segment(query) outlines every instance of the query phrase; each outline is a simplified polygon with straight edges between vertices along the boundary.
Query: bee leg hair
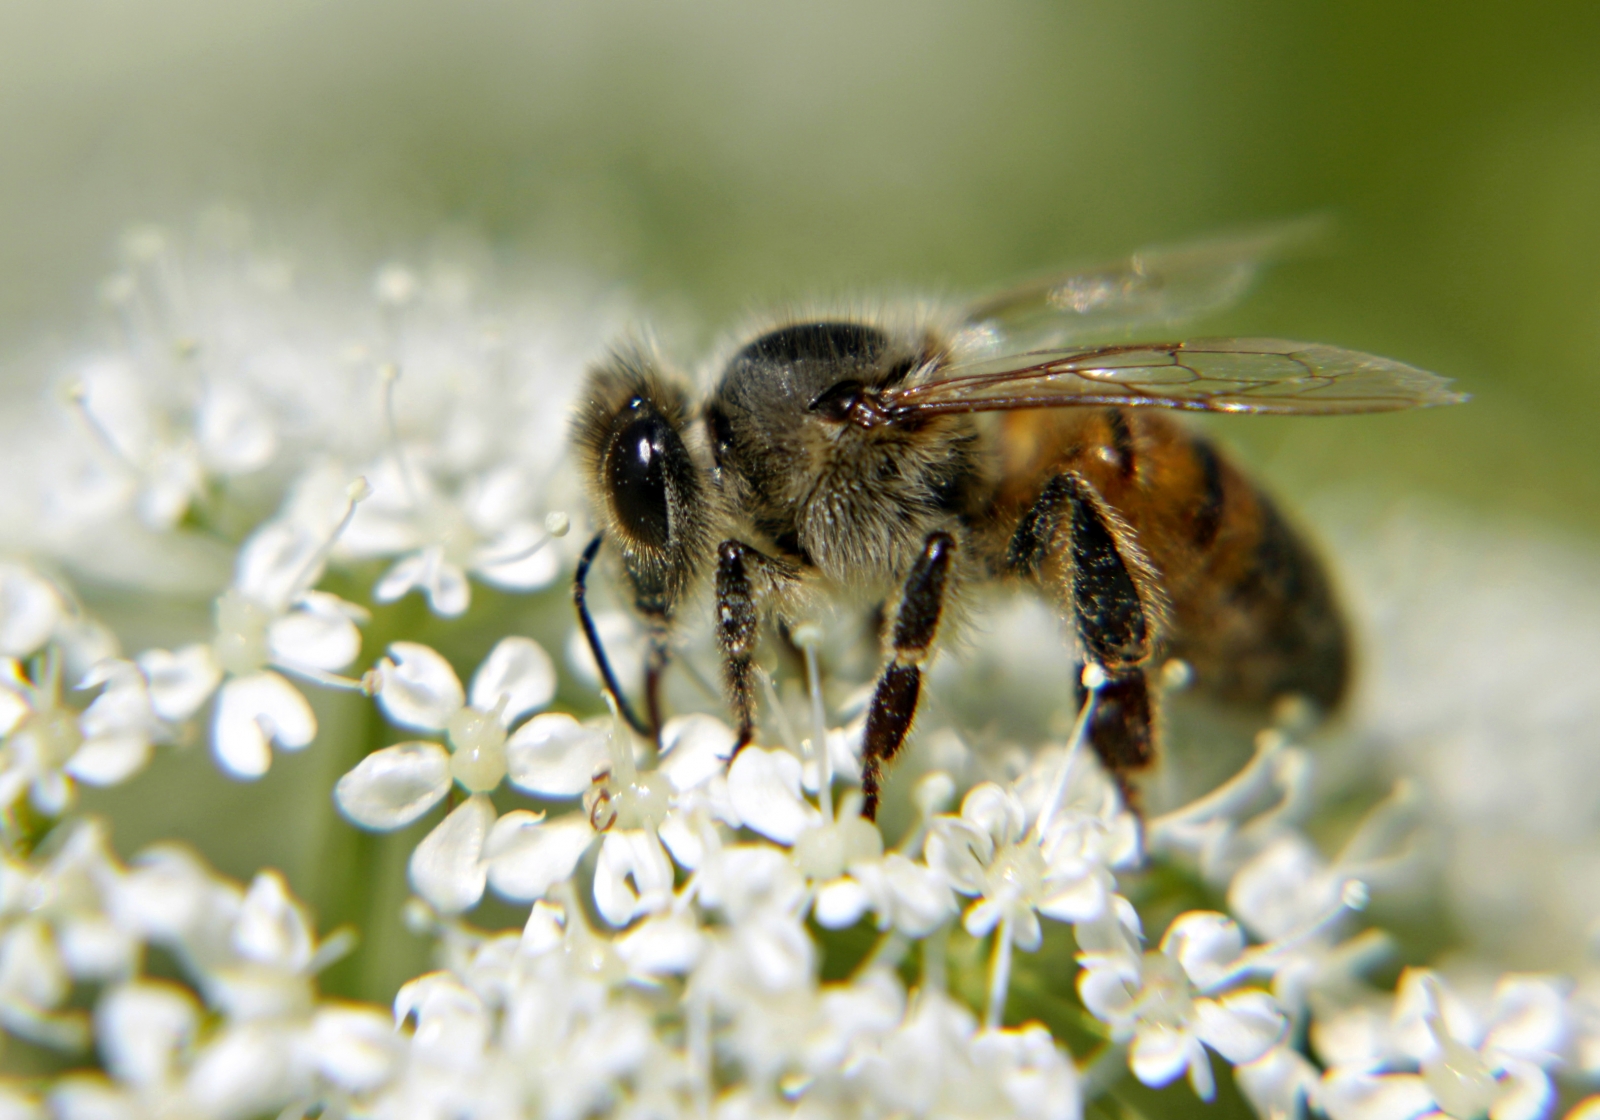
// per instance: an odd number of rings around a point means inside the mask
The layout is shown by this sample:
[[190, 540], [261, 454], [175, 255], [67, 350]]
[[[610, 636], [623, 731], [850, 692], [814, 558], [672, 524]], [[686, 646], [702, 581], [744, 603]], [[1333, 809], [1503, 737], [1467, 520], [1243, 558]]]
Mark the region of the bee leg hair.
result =
[[761, 603], [779, 584], [792, 581], [795, 576], [788, 566], [739, 541], [729, 539], [719, 546], [715, 584], [717, 637], [723, 653], [725, 686], [737, 725], [736, 753], [755, 739], [755, 696], [754, 659], [761, 618]]
[[920, 692], [920, 665], [932, 645], [943, 608], [948, 579], [956, 547], [953, 536], [944, 532], [931, 533], [905, 582], [892, 636], [892, 658], [875, 687], [866, 721], [863, 745], [863, 817], [874, 820], [879, 802], [883, 768], [899, 751], [914, 719]]
[[1153, 613], [1139, 575], [1148, 569], [1128, 528], [1110, 512], [1093, 487], [1077, 474], [1067, 474], [1068, 485], [1059, 491], [1065, 507], [1067, 594], [1080, 643], [1086, 657], [1106, 674], [1087, 733], [1091, 744], [1119, 784], [1130, 807], [1137, 808], [1137, 791], [1129, 781], [1129, 773], [1149, 766], [1156, 753], [1154, 696], [1144, 673], [1153, 656], [1156, 637]]

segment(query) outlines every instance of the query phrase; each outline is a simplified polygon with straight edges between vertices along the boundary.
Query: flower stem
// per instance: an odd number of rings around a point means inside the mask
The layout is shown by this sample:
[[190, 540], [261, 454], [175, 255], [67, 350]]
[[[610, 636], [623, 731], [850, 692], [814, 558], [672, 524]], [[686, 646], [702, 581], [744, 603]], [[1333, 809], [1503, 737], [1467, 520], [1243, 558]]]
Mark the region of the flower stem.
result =
[[926, 991], [946, 992], [948, 983], [947, 970], [947, 953], [950, 923], [946, 922], [921, 942], [921, 986]]
[[709, 997], [703, 980], [696, 978], [691, 981], [685, 994], [687, 1047], [690, 1061], [695, 1114], [703, 1120], [710, 1120], [713, 1089], [713, 1077]]
[[1002, 1025], [1012, 961], [1012, 942], [1013, 932], [1009, 901], [1007, 898], [1006, 914], [996, 932], [996, 938], [991, 962], [989, 999], [985, 1021], [986, 1030], [998, 1030]]

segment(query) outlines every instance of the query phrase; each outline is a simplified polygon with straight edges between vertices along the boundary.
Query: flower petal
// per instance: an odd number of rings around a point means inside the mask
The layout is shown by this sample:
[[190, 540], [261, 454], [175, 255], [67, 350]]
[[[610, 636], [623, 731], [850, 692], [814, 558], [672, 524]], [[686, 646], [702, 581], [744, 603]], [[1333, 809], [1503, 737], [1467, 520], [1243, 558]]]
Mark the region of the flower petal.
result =
[[1238, 925], [1230, 918], [1217, 912], [1189, 911], [1173, 920], [1161, 943], [1161, 951], [1179, 962], [1193, 983], [1202, 989], [1224, 977], [1244, 948], [1244, 936]]
[[443, 549], [436, 544], [400, 559], [379, 581], [372, 592], [376, 602], [393, 602], [413, 589], [421, 589], [434, 613], [446, 617], [454, 617], [464, 613], [470, 604], [470, 588], [464, 571], [457, 565], [445, 559]]
[[387, 717], [398, 725], [424, 730], [439, 731], [445, 728], [450, 718], [465, 705], [465, 695], [459, 679], [448, 661], [430, 647], [412, 642], [395, 642], [390, 645], [388, 654], [377, 666], [380, 681], [377, 698]]
[[961, 817], [989, 835], [997, 847], [1020, 840], [1026, 823], [1026, 812], [1021, 802], [1012, 791], [993, 782], [983, 782], [972, 788], [962, 800]]
[[443, 617], [458, 617], [470, 607], [470, 585], [465, 572], [460, 566], [445, 560], [441, 557], [433, 562], [423, 584], [423, 590], [434, 613]]
[[637, 917], [663, 908], [670, 902], [673, 885], [672, 867], [658, 839], [650, 831], [617, 829], [606, 834], [596, 866], [594, 881], [594, 896], [596, 907], [608, 923], [619, 928], [627, 925]]
[[983, 898], [969, 907], [963, 917], [963, 929], [974, 938], [985, 937], [996, 928], [1004, 916], [1005, 908], [998, 900]]
[[85, 737], [124, 734], [132, 734], [148, 737], [156, 722], [149, 691], [143, 676], [133, 664], [124, 661], [108, 660], [100, 663], [87, 679], [106, 685], [101, 692], [87, 707], [80, 718], [80, 728]]
[[319, 1072], [331, 1082], [348, 1092], [361, 1093], [382, 1087], [402, 1054], [402, 1043], [388, 1015], [362, 1007], [322, 1006], [316, 1012], [311, 1023], [310, 1046]]
[[698, 786], [723, 771], [734, 752], [737, 740], [735, 732], [722, 721], [708, 714], [694, 713], [669, 719], [662, 729], [662, 744], [663, 758], [658, 769], [667, 774], [676, 792], [683, 793]]
[[484, 471], [465, 480], [459, 491], [459, 507], [479, 534], [487, 536], [504, 529], [513, 529], [531, 524], [521, 519], [534, 495], [533, 480], [526, 469], [510, 463]]
[[514, 733], [506, 743], [508, 776], [512, 784], [528, 792], [548, 797], [570, 797], [583, 793], [591, 786], [595, 773], [609, 760], [607, 732], [580, 724], [575, 718], [564, 713], [545, 713], [531, 719]]
[[1074, 878], [1048, 878], [1045, 884], [1046, 896], [1038, 907], [1039, 912], [1058, 921], [1077, 923], [1094, 920], [1106, 912], [1111, 895], [1109, 874], [1090, 872]]
[[96, 1040], [110, 1072], [120, 1081], [142, 1087], [157, 1088], [176, 1071], [182, 1049], [191, 1041], [199, 1024], [199, 1010], [192, 995], [173, 983], [138, 981], [112, 988], [100, 1000], [95, 1009]]
[[402, 557], [377, 581], [372, 592], [373, 600], [378, 603], [388, 603], [396, 601], [412, 590], [424, 586], [429, 576], [429, 553], [415, 552]]
[[551, 887], [568, 879], [596, 833], [582, 813], [570, 814], [542, 824], [540, 816], [523, 810], [508, 813], [496, 822], [485, 846], [485, 858], [489, 866], [489, 883], [497, 893], [508, 899], [525, 902], [543, 897]]
[[1114, 956], [1107, 956], [1084, 968], [1079, 974], [1077, 984], [1080, 998], [1085, 1008], [1098, 1018], [1116, 1025], [1128, 1017], [1132, 1012], [1136, 997], [1139, 967], [1137, 961]]
[[292, 1099], [291, 1057], [286, 1033], [267, 1029], [247, 1022], [236, 1025], [226, 1025], [210, 1038], [196, 1058], [183, 1083], [182, 1095], [200, 1115], [219, 1117], [241, 1117], [277, 1113]]
[[1218, 1000], [1200, 999], [1195, 1001], [1197, 1035], [1232, 1064], [1251, 1062], [1263, 1056], [1282, 1039], [1287, 1027], [1287, 1018], [1269, 994], [1258, 991], [1241, 991]]
[[748, 746], [736, 756], [728, 772], [728, 790], [734, 808], [745, 826], [781, 844], [792, 844], [804, 829], [820, 820], [820, 813], [800, 796], [801, 761], [788, 751]]
[[1331, 873], [1327, 863], [1308, 840], [1297, 833], [1286, 833], [1266, 846], [1235, 873], [1228, 890], [1228, 911], [1237, 916], [1258, 938], [1269, 939], [1283, 936], [1315, 920], [1337, 901], [1342, 879]]
[[822, 884], [818, 890], [813, 910], [813, 915], [818, 924], [828, 929], [841, 929], [855, 924], [866, 913], [871, 901], [867, 890], [855, 879], [845, 876]]
[[265, 773], [271, 762], [269, 743], [291, 750], [306, 747], [316, 735], [316, 721], [308, 703], [296, 689], [275, 672], [261, 672], [229, 681], [221, 690], [213, 726], [213, 751], [219, 762], [230, 775], [241, 778], [255, 778]]
[[1490, 1029], [1484, 1043], [1484, 1050], [1497, 1050], [1524, 1056], [1537, 1061], [1544, 1056], [1562, 1052], [1566, 1043], [1567, 1029], [1563, 985], [1555, 977], [1523, 974], [1508, 974], [1500, 979], [1495, 988]]
[[981, 894], [986, 887], [985, 869], [994, 855], [993, 840], [989, 833], [963, 818], [942, 815], [934, 818], [924, 844], [924, 857], [928, 865], [944, 876], [955, 890], [971, 895]]
[[1500, 1083], [1500, 1090], [1490, 1111], [1490, 1120], [1536, 1120], [1549, 1114], [1556, 1097], [1555, 1088], [1548, 1073], [1533, 1062], [1514, 1058], [1504, 1061], [1504, 1076]]
[[663, 915], [646, 921], [616, 940], [615, 945], [618, 953], [636, 975], [651, 976], [686, 973], [698, 959], [704, 939], [693, 920], [686, 915]]
[[141, 770], [150, 758], [152, 747], [149, 737], [136, 733], [97, 736], [85, 740], [63, 769], [75, 779], [88, 785], [103, 787], [119, 784]]
[[416, 820], [444, 798], [451, 785], [449, 753], [437, 743], [417, 741], [394, 745], [371, 753], [337, 782], [333, 796], [340, 810], [355, 823], [370, 829], [385, 830], [400, 828]]
[[285, 882], [277, 871], [258, 872], [251, 884], [235, 921], [231, 940], [233, 949], [242, 958], [286, 972], [300, 972], [311, 961], [313, 950], [313, 932], [305, 913], [291, 895]]
[[473, 572], [487, 582], [504, 589], [523, 591], [533, 590], [549, 584], [561, 570], [561, 559], [546, 533], [530, 523], [522, 522], [514, 525], [474, 552], [471, 565]]
[[1017, 948], [1027, 952], [1036, 952], [1042, 943], [1042, 929], [1037, 915], [1033, 909], [1025, 904], [1019, 902], [1013, 904], [1012, 917], [1013, 921], [1012, 938]]
[[284, 663], [303, 665], [328, 671], [337, 671], [350, 664], [360, 652], [361, 636], [352, 619], [353, 607], [336, 596], [321, 592], [309, 592], [300, 597], [293, 609], [272, 621], [268, 629], [268, 645], [273, 659]]
[[325, 559], [318, 559], [325, 543], [325, 535], [306, 526], [283, 520], [263, 524], [242, 546], [235, 567], [235, 587], [248, 598], [276, 613], [286, 608], [301, 592], [317, 583], [325, 567]]
[[196, 430], [201, 454], [206, 464], [219, 474], [238, 475], [259, 469], [269, 461], [277, 449], [276, 437], [268, 418], [269, 412], [263, 408], [239, 385], [225, 382], [215, 382], [208, 386], [197, 417]]
[[[914, 938], [925, 937], [957, 912], [955, 896], [947, 882], [938, 872], [897, 852], [892, 852], [875, 865], [881, 869], [883, 886], [889, 906], [892, 925], [903, 935]], [[861, 874], [866, 868], [859, 866], [853, 868], [853, 874]]]
[[470, 908], [481, 898], [487, 881], [487, 865], [482, 858], [486, 839], [495, 820], [495, 809], [486, 794], [474, 794], [461, 804], [418, 844], [409, 863], [410, 882], [417, 893], [442, 914], [455, 914]]
[[503, 725], [509, 727], [524, 715], [544, 707], [555, 696], [556, 676], [552, 660], [539, 644], [530, 638], [515, 636], [500, 640], [474, 675], [469, 699], [473, 707], [485, 712], [491, 711], [504, 694], [507, 704], [502, 716]]
[[25, 658], [44, 645], [55, 628], [63, 610], [60, 596], [51, 584], [25, 566], [14, 563], [0, 563], [0, 656]]
[[565, 914], [561, 908], [542, 901], [535, 901], [519, 940], [518, 951], [525, 956], [540, 956], [563, 944]]
[[1317, 1092], [1319, 1081], [1317, 1070], [1305, 1057], [1288, 1045], [1278, 1045], [1255, 1062], [1239, 1065], [1235, 1071], [1235, 1081], [1262, 1120], [1291, 1120], [1305, 1115]]
[[1149, 1024], [1140, 1028], [1132, 1044], [1129, 1057], [1130, 1068], [1141, 1083], [1154, 1088], [1165, 1086], [1177, 1078], [1188, 1068], [1192, 1055], [1192, 1038], [1186, 1030], [1158, 1024]]
[[160, 717], [171, 722], [181, 722], [193, 716], [215, 690], [223, 675], [209, 644], [195, 644], [183, 647], [174, 652], [157, 649], [148, 650], [138, 655], [136, 662], [148, 683], [152, 707]]

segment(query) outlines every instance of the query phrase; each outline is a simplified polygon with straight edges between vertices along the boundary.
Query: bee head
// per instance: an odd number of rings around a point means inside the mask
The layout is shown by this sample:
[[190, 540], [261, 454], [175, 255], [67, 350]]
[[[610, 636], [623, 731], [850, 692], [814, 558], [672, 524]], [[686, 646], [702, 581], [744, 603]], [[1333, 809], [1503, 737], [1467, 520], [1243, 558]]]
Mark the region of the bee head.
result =
[[589, 372], [573, 433], [597, 522], [615, 544], [633, 588], [636, 608], [648, 617], [666, 621], [702, 563], [709, 531], [706, 482], [684, 438], [688, 428], [688, 395], [683, 385], [663, 375], [653, 357], [639, 346], [615, 352]]

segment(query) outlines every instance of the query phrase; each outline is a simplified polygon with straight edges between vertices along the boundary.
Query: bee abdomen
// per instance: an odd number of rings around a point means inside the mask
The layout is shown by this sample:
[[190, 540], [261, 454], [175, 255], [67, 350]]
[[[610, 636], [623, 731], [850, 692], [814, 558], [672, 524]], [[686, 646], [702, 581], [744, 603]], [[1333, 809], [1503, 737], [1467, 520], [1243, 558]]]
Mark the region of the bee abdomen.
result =
[[1193, 514], [1191, 534], [1192, 542], [1197, 549], [1209, 550], [1215, 541], [1222, 524], [1226, 508], [1226, 495], [1221, 461], [1208, 442], [1195, 437], [1191, 442], [1192, 450], [1201, 475], [1201, 493]]

